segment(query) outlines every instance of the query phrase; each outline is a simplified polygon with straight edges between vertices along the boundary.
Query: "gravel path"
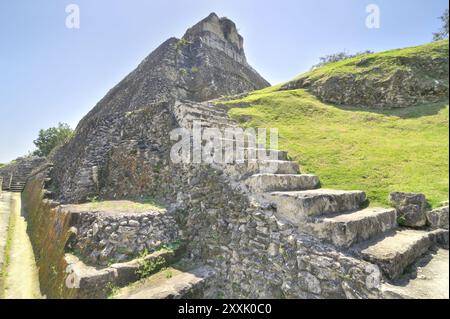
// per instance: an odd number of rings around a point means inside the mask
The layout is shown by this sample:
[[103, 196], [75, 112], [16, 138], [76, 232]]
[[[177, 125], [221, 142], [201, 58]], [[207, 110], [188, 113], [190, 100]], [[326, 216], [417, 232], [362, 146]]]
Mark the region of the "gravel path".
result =
[[21, 201], [20, 194], [16, 193], [10, 193], [5, 197], [10, 197], [9, 206], [7, 203], [0, 206], [1, 213], [6, 213], [6, 210], [10, 210], [11, 216], [11, 222], [13, 227], [9, 253], [9, 262], [6, 268], [6, 272], [4, 278], [4, 288], [3, 297], [7, 299], [33, 299], [42, 298], [39, 286], [38, 271], [35, 262], [32, 246], [26, 231], [27, 227], [27, 223], [21, 213]]

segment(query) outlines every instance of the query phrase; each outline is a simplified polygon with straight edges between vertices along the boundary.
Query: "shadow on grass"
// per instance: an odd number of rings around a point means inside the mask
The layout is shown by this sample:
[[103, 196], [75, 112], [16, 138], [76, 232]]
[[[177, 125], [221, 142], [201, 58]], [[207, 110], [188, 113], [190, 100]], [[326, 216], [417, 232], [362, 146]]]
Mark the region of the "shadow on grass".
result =
[[398, 117], [404, 119], [410, 119], [436, 115], [442, 110], [449, 106], [449, 99], [440, 102], [424, 104], [415, 106], [405, 107], [400, 108], [398, 107], [387, 108], [381, 109], [365, 107], [345, 106], [341, 105], [327, 104], [342, 110], [349, 111], [358, 111], [374, 113], [387, 116]]

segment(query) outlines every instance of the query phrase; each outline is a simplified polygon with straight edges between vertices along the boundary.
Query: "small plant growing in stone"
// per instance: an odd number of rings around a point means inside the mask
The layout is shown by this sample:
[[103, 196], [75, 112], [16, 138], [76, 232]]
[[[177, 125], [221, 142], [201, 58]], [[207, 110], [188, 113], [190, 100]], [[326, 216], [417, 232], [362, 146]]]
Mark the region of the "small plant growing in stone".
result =
[[399, 216], [398, 215], [397, 220], [398, 225], [403, 226], [404, 226], [406, 222], [406, 218], [403, 216]]
[[110, 299], [117, 295], [120, 289], [120, 288], [114, 285], [113, 283], [109, 282], [106, 286], [106, 290], [108, 291], [107, 298]]
[[173, 275], [172, 271], [168, 269], [168, 270], [165, 271], [166, 278], [169, 279], [173, 277]]
[[187, 76], [188, 72], [186, 69], [182, 68], [179, 70], [181, 76]]
[[191, 42], [185, 39], [181, 39], [176, 43], [176, 47], [177, 51], [181, 50], [182, 47], [192, 44]]
[[166, 262], [164, 258], [160, 257], [159, 257], [155, 259], [147, 260], [143, 259], [138, 270], [137, 269], [136, 273], [140, 279], [142, 279], [148, 277], [160, 269], [164, 266]]
[[93, 197], [88, 197], [87, 200], [91, 203], [98, 203], [99, 201], [99, 197], [97, 196], [91, 196]]

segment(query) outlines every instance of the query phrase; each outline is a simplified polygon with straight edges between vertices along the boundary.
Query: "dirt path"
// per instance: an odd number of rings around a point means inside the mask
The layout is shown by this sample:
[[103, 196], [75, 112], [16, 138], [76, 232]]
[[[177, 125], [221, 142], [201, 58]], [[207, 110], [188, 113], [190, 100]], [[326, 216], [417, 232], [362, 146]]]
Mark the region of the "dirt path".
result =
[[2, 297], [3, 287], [3, 272], [4, 268], [3, 268], [5, 261], [6, 255], [5, 251], [8, 237], [8, 227], [10, 218], [10, 201], [11, 203], [10, 193], [2, 192], [0, 190], [0, 298]]
[[31, 299], [42, 298], [39, 286], [38, 273], [30, 240], [26, 232], [27, 224], [21, 212], [21, 201], [20, 194], [14, 193], [10, 193], [10, 210], [11, 214], [10, 219], [10, 225], [14, 226], [10, 232], [10, 237], [8, 261], [4, 278], [4, 288], [3, 297], [7, 299]]

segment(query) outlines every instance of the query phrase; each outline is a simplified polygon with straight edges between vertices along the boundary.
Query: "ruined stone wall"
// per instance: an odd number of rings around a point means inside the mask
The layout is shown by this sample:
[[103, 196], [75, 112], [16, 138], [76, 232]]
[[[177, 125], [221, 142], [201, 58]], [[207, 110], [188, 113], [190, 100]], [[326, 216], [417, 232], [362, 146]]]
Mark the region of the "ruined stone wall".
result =
[[[171, 112], [163, 105], [130, 112], [123, 121], [122, 143], [111, 145], [107, 159], [98, 172], [98, 200], [123, 199], [137, 199], [143, 196], [150, 197], [162, 202], [181, 230], [180, 237], [186, 244], [187, 256], [196, 261], [200, 261], [212, 266], [218, 271], [218, 276], [207, 295], [219, 297], [262, 298], [356, 298], [378, 297], [381, 275], [377, 268], [299, 233], [296, 228], [276, 218], [272, 207], [261, 207], [251, 203], [244, 189], [232, 179], [236, 176], [228, 176], [226, 167], [214, 167], [205, 164], [199, 165], [173, 164], [169, 158], [171, 144], [169, 131], [178, 126]], [[37, 233], [45, 238], [31, 239], [39, 251], [51, 250], [50, 241], [58, 241], [58, 250], [39, 261], [44, 282], [58, 280], [61, 285], [47, 289], [59, 289], [65, 278], [55, 278], [50, 270], [56, 266], [58, 276], [66, 264], [62, 257], [68, 238], [66, 233], [68, 225], [74, 225], [73, 220], [68, 224], [61, 209], [52, 209], [43, 197], [29, 195], [40, 193], [38, 189], [44, 185], [45, 177], [37, 175], [27, 184], [24, 196], [27, 207], [31, 207], [31, 215], [40, 217], [31, 219], [32, 229], [40, 229]], [[88, 238], [94, 231], [94, 225], [87, 221], [84, 228], [80, 226], [80, 237], [92, 246], [105, 247], [99, 242], [112, 240], [106, 231], [107, 225], [93, 237]], [[61, 239], [56, 238], [55, 230], [60, 229], [65, 224]], [[129, 249], [139, 251], [138, 244], [133, 242]], [[46, 188], [53, 187], [53, 181], [46, 181]], [[57, 176], [58, 172], [53, 171], [49, 176]]]
[[[182, 231], [182, 238], [187, 244], [187, 253], [192, 259], [206, 262], [219, 270], [219, 276], [214, 286], [216, 296], [248, 298], [340, 298], [377, 297], [381, 276], [378, 268], [366, 262], [362, 262], [299, 233], [296, 228], [277, 219], [274, 215], [272, 208], [264, 208], [252, 206], [243, 190], [234, 185], [221, 169], [205, 165], [177, 165], [164, 161], [155, 169], [147, 159], [149, 150], [140, 150], [137, 145], [129, 144], [122, 146], [113, 152], [104, 175], [105, 187], [101, 194], [116, 194], [134, 196], [141, 194], [149, 194], [164, 201]], [[120, 185], [125, 176], [130, 182], [125, 185]]]
[[[296, 228], [276, 218], [272, 208], [253, 206], [241, 189], [233, 187], [228, 178], [220, 169], [205, 165], [171, 165], [160, 168], [158, 179], [149, 179], [146, 188], [158, 190], [158, 197], [165, 200], [169, 212], [177, 222], [181, 230], [182, 239], [186, 242], [188, 256], [194, 260], [201, 261], [214, 267], [218, 272], [218, 276], [210, 289], [208, 296], [250, 298], [363, 298], [379, 296], [378, 286], [382, 277], [377, 268], [366, 262], [362, 262], [299, 233]], [[69, 226], [75, 223], [66, 221], [67, 216], [61, 208], [52, 208], [52, 203], [43, 197], [44, 176], [35, 176], [27, 185], [24, 195], [24, 203], [29, 214], [31, 237], [37, 253], [44, 289], [48, 294], [63, 289], [65, 267], [64, 254], [69, 237]], [[122, 153], [122, 160], [110, 174], [102, 177], [109, 192], [120, 191], [114, 187], [120, 184], [120, 174], [134, 174], [130, 178], [140, 178], [144, 168], [147, 149], [140, 154], [133, 152]], [[139, 194], [142, 190], [137, 184], [128, 188], [129, 195]], [[87, 232], [81, 231], [86, 234], [93, 228], [86, 226]]]
[[[24, 203], [29, 214], [31, 238], [37, 255], [43, 289], [50, 296], [72, 296], [64, 292], [65, 268], [67, 264], [64, 258], [74, 221], [58, 204], [45, 198], [49, 196], [64, 204], [84, 202], [96, 196], [100, 200], [138, 199], [149, 196], [164, 204], [168, 213], [177, 223], [180, 237], [186, 244], [187, 258], [214, 266], [218, 274], [214, 284], [209, 287], [207, 296], [251, 298], [333, 298], [376, 297], [381, 276], [377, 268], [368, 263], [362, 262], [299, 233], [296, 228], [276, 218], [272, 207], [262, 207], [253, 203], [237, 181], [227, 173], [227, 167], [205, 165], [175, 164], [170, 159], [170, 132], [179, 126], [172, 111], [176, 99], [203, 101], [265, 87], [269, 84], [250, 68], [233, 58], [217, 45], [206, 45], [201, 34], [194, 30], [190, 35], [188, 42], [171, 39], [149, 56], [140, 66], [115, 88], [81, 122], [72, 141], [53, 152], [49, 159], [54, 168], [35, 173], [27, 184], [24, 194]], [[89, 246], [111, 239], [112, 233], [96, 232], [102, 236], [87, 238], [94, 233], [94, 225], [87, 221], [86, 228], [78, 227]], [[237, 47], [236, 52], [239, 56], [240, 39], [233, 39], [232, 26], [224, 20], [219, 29], [207, 29]]]
[[52, 167], [46, 165], [35, 171], [29, 179], [22, 195], [22, 205], [27, 221], [27, 231], [32, 244], [39, 272], [39, 278], [41, 291], [48, 298], [59, 298], [64, 295], [65, 288], [66, 270], [67, 265], [63, 258], [67, 243], [70, 237], [70, 215], [58, 209], [58, 203], [46, 198], [46, 180]]
[[83, 212], [77, 213], [66, 207], [62, 209], [70, 211], [74, 220], [72, 224], [77, 230], [76, 238], [72, 248], [77, 255], [81, 256], [85, 256], [84, 260], [89, 264], [106, 266], [111, 262], [119, 262], [128, 261], [134, 257], [137, 257], [145, 251], [151, 252], [156, 250], [165, 245], [169, 245], [178, 240], [178, 228], [173, 217], [164, 210], [138, 213], [116, 214], [112, 214], [97, 212]]

